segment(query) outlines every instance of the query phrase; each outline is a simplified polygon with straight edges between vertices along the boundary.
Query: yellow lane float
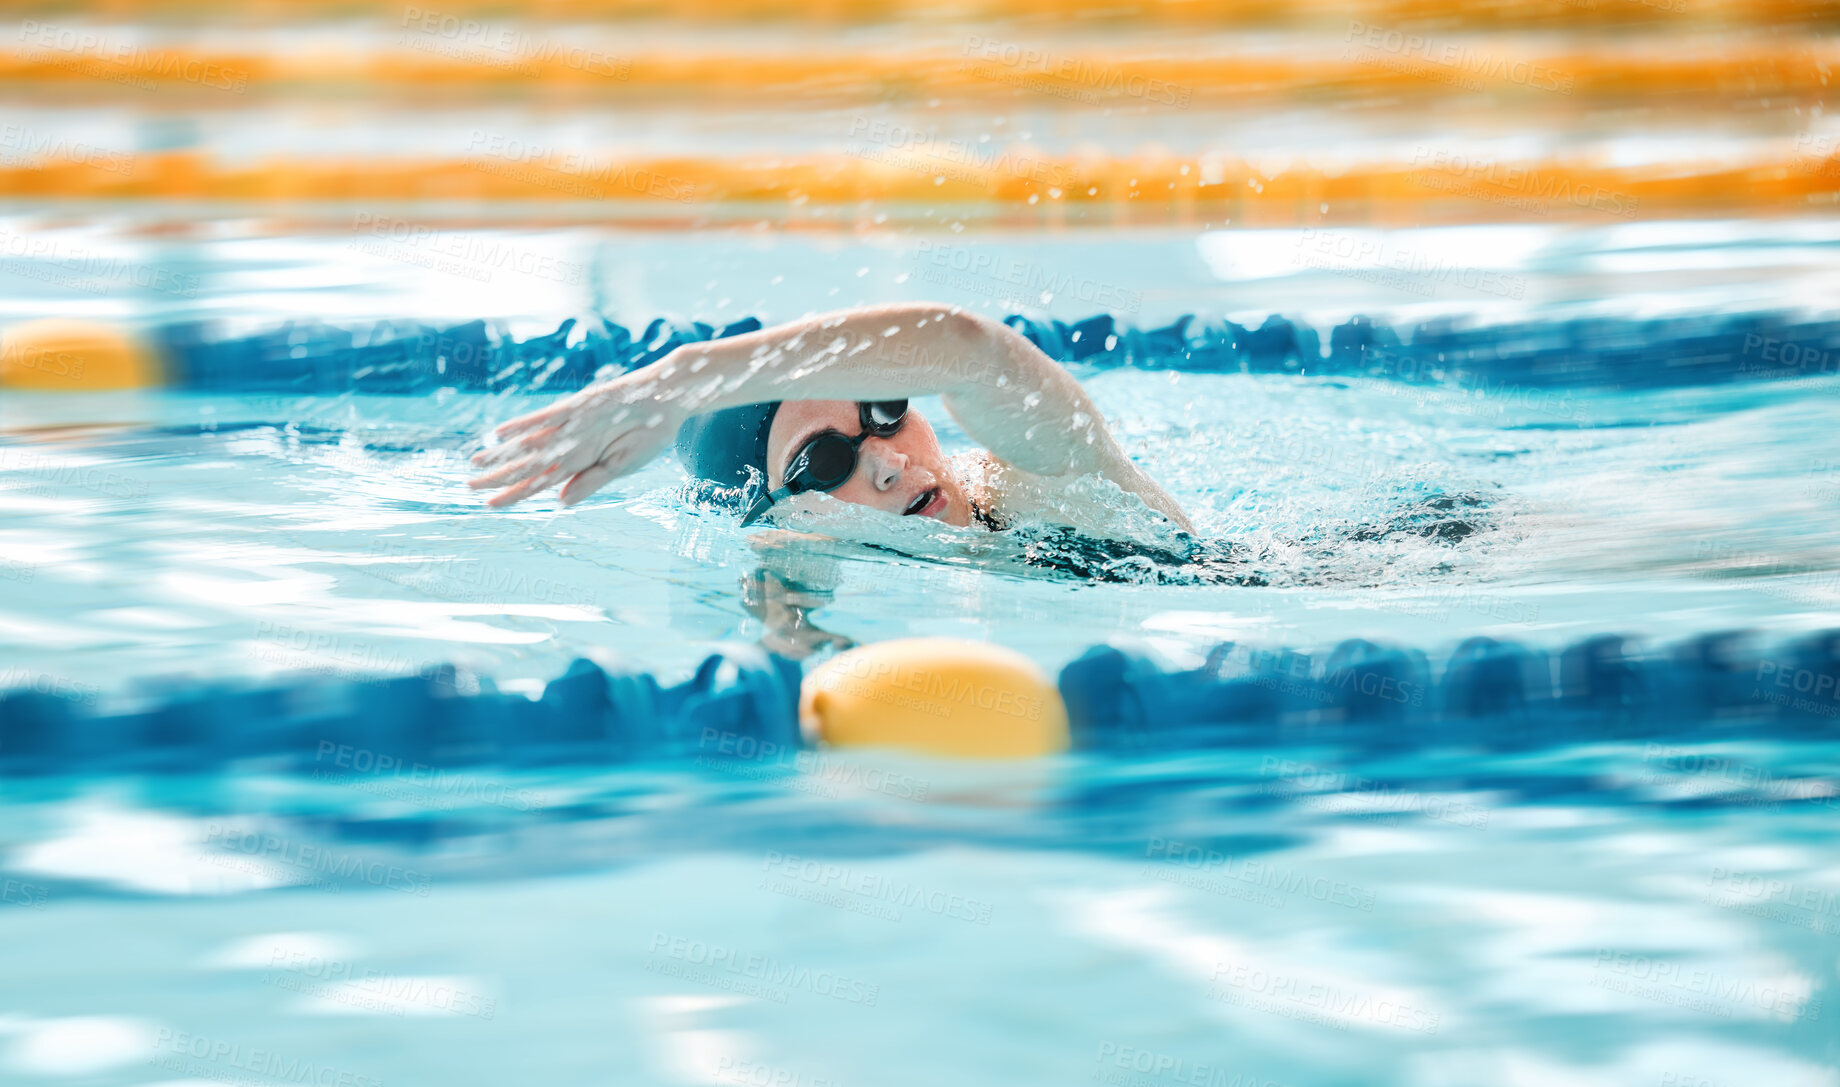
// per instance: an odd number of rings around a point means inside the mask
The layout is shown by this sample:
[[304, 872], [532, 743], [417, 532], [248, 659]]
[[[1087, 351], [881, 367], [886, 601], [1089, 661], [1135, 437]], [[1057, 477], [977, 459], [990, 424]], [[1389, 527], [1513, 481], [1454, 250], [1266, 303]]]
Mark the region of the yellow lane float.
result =
[[998, 646], [946, 638], [921, 638], [886, 641], [850, 650], [820, 665], [802, 681], [799, 719], [807, 737], [838, 747], [889, 747], [926, 754], [974, 758], [1024, 758], [1065, 751], [1069, 745], [1068, 715], [1052, 679], [1025, 655]]
[[161, 368], [154, 353], [125, 330], [100, 322], [62, 318], [49, 318], [23, 322], [0, 331], [0, 388], [51, 391], [101, 391], [144, 388], [161, 384]]

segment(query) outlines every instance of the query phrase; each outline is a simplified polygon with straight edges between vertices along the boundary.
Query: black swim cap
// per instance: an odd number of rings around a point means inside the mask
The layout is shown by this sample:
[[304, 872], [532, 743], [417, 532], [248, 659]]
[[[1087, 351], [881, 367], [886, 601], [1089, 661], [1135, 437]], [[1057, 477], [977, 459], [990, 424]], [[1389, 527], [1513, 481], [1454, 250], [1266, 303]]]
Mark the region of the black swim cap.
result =
[[743, 487], [751, 481], [750, 467], [758, 472], [763, 486], [768, 475], [767, 460], [768, 435], [780, 402], [742, 406], [694, 416], [681, 427], [676, 440], [676, 448], [687, 472], [696, 480], [707, 481], [722, 487]]

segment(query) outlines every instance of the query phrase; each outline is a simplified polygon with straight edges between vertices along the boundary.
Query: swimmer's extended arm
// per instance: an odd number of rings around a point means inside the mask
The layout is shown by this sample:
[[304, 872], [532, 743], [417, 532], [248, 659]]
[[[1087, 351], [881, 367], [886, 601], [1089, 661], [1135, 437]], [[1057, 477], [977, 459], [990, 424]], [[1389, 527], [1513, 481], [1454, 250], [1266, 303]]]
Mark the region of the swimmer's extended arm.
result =
[[504, 506], [563, 482], [563, 502], [578, 502], [610, 480], [642, 467], [671, 443], [680, 424], [692, 414], [746, 404], [788, 399], [887, 399], [937, 394], [967, 434], [1003, 463], [1044, 478], [1101, 474], [1188, 532], [1193, 530], [1179, 503], [1131, 462], [1076, 379], [1012, 328], [990, 318], [935, 303], [898, 303], [827, 313], [738, 336], [685, 345], [650, 366], [597, 385], [497, 428], [503, 443], [474, 457], [476, 464], [493, 469], [470, 483], [474, 488], [501, 487], [490, 503]]

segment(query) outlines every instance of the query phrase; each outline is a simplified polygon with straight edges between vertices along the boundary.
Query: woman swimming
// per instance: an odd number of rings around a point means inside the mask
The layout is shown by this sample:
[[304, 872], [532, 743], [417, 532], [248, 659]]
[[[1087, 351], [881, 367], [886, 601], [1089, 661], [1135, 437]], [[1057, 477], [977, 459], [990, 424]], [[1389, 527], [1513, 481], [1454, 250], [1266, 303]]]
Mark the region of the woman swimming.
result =
[[[732, 488], [746, 524], [774, 511], [808, 510], [827, 496], [899, 516], [931, 517], [949, 525], [1000, 528], [1019, 517], [1045, 516], [1072, 529], [1115, 534], [1118, 510], [1075, 481], [1097, 478], [1142, 501], [1165, 531], [1194, 532], [1180, 504], [1128, 458], [1075, 377], [1001, 321], [937, 303], [898, 303], [832, 312], [733, 337], [684, 345], [648, 366], [595, 385], [496, 428], [499, 443], [472, 458], [484, 473], [469, 482], [474, 489], [498, 488], [488, 504], [504, 507], [558, 485], [564, 505], [576, 504], [612, 480], [641, 468], [675, 441], [687, 471], [717, 488]], [[989, 452], [947, 459], [925, 417], [907, 405], [906, 397], [937, 394], [962, 429]]]

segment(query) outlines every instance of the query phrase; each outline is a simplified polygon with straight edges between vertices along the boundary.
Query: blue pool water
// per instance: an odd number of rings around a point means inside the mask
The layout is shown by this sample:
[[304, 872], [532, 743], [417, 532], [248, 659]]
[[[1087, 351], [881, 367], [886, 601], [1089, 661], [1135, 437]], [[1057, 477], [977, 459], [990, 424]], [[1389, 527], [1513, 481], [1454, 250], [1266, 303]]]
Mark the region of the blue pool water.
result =
[[[746, 747], [620, 768], [418, 770], [394, 751], [332, 745], [304, 773], [0, 778], [0, 927], [11, 984], [0, 1002], [0, 1075], [23, 1083], [577, 1083], [1664, 1084], [1839, 1083], [1840, 743], [1798, 734], [1719, 732], [1685, 724], [1638, 741], [1490, 746], [1457, 738], [1352, 748], [1324, 740], [979, 767], [866, 752], [769, 759]], [[668, 459], [566, 512], [547, 499], [491, 514], [461, 485], [481, 431], [545, 398], [452, 389], [415, 396], [177, 392], [0, 399], [0, 641], [8, 680], [105, 712], [208, 678], [399, 674], [447, 661], [532, 695], [579, 655], [681, 678], [717, 644], [787, 638], [785, 615], [804, 611], [807, 643], [941, 633], [1012, 645], [1054, 671], [1094, 643], [1115, 640], [1189, 667], [1221, 641], [1318, 649], [1355, 636], [1439, 652], [1478, 634], [1550, 649], [1608, 632], [1656, 645], [1740, 627], [1780, 640], [1839, 625], [1840, 402], [1832, 375], [1550, 395], [1368, 377], [1086, 368], [1081, 376], [1125, 444], [1192, 512], [1203, 537], [1237, 548], [1258, 583], [1223, 582], [1137, 556], [1100, 559], [1102, 579], [1032, 566], [1014, 542], [838, 513], [807, 525], [829, 540], [788, 542], [684, 506]], [[1376, 281], [1263, 244], [1110, 236], [1079, 259], [1146, 287], [1138, 316], [1281, 309], [1323, 328], [1352, 312], [1554, 319], [1608, 300], [1632, 313], [1689, 312], [1737, 278], [1730, 306], [1796, 306], [1830, 282], [1828, 236], [1780, 226], [1661, 245], [1628, 226], [1489, 250], [1524, 297], [1469, 298], [1440, 280]], [[310, 240], [200, 249], [197, 297], [144, 299], [146, 322], [498, 315], [547, 332], [559, 310], [781, 317], [893, 295], [1005, 305], [974, 281], [924, 282], [930, 262], [876, 243], [839, 243], [824, 257], [741, 242], [650, 278], [667, 246], [621, 258], [593, 236], [551, 239], [595, 269], [578, 296], [500, 293], [500, 308], [364, 290], [364, 262]], [[40, 279], [42, 311], [86, 313], [97, 295]], [[1093, 312], [1076, 287], [1044, 308], [1067, 319]], [[1039, 262], [999, 237], [952, 243]]]

